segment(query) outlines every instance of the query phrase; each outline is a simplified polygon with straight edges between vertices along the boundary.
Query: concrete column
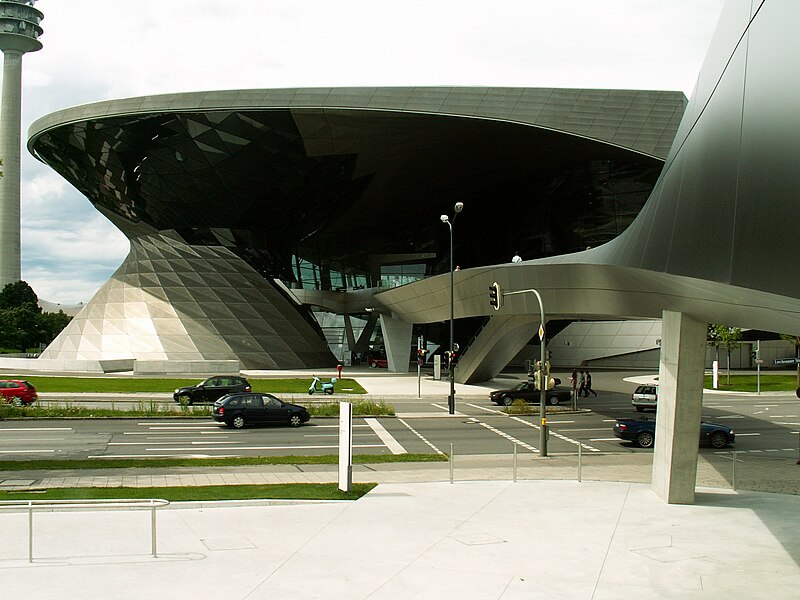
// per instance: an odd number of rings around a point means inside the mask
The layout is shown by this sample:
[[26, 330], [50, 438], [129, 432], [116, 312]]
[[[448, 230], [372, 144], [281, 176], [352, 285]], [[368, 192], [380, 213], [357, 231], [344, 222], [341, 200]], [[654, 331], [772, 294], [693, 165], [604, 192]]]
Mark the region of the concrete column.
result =
[[412, 331], [413, 324], [385, 314], [380, 314], [380, 320], [384, 344], [386, 349], [389, 372], [409, 372]]
[[21, 280], [20, 252], [20, 151], [21, 109], [21, 77], [22, 53], [8, 49], [4, 53], [2, 95], [0, 107], [0, 158], [3, 162], [3, 177], [0, 177], [0, 287]]
[[662, 334], [655, 444], [651, 487], [658, 496], [670, 504], [694, 504], [703, 386], [704, 362], [707, 324], [695, 320], [685, 314], [665, 310], [662, 314]]

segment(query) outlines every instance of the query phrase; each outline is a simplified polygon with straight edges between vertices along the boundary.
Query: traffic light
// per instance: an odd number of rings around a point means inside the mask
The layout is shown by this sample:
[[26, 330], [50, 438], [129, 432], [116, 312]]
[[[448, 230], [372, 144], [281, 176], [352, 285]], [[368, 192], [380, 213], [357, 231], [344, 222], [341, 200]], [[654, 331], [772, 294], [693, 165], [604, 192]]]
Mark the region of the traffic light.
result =
[[455, 351], [454, 350], [451, 354], [451, 364], [453, 368], [457, 366], [458, 363], [459, 353]]
[[446, 368], [449, 369], [451, 368], [451, 351], [448, 350], [443, 353], [444, 355], [444, 360]]
[[502, 294], [501, 289], [499, 283], [495, 282], [489, 286], [489, 295], [490, 305], [494, 307], [495, 310], [499, 310], [502, 304]]

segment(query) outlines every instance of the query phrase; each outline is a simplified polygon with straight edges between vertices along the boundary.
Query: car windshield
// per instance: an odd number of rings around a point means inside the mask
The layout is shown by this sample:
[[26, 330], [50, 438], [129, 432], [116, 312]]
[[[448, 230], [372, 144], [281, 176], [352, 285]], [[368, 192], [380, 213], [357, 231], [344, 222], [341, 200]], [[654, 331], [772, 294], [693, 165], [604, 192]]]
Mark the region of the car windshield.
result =
[[522, 382], [513, 388], [514, 391], [522, 390], [526, 388], [527, 387], [527, 383], [526, 382]]

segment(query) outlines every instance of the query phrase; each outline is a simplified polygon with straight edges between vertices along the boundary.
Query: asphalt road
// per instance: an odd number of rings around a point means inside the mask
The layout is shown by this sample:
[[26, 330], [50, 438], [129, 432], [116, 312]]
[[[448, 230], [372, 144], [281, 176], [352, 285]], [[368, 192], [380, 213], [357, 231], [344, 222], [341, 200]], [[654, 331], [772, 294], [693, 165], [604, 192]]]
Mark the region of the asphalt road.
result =
[[[287, 455], [296, 454], [329, 454], [337, 452], [338, 428], [336, 419], [316, 418], [300, 428], [278, 427], [256, 427], [235, 430], [216, 424], [210, 419], [179, 419], [44, 420], [0, 422], [0, 459], [117, 457]], [[519, 453], [539, 453], [538, 415], [508, 417], [484, 397], [457, 398], [457, 415], [448, 417], [446, 399], [404, 397], [392, 401], [399, 416], [392, 418], [354, 419], [354, 450], [358, 453], [449, 453], [451, 442], [457, 455], [510, 454], [515, 444]], [[732, 426], [737, 436], [735, 448], [738, 452], [788, 457], [797, 456], [800, 442], [800, 402], [796, 397], [716, 395], [707, 394], [704, 400], [703, 419]], [[579, 399], [580, 413], [549, 414], [550, 433], [547, 450], [551, 454], [575, 454], [579, 443], [583, 453], [653, 453], [614, 438], [611, 429], [617, 417], [655, 418], [653, 413], [638, 414], [631, 408], [629, 394], [620, 392], [601, 392], [597, 398]], [[720, 451], [704, 448], [700, 452], [729, 454], [728, 450]]]

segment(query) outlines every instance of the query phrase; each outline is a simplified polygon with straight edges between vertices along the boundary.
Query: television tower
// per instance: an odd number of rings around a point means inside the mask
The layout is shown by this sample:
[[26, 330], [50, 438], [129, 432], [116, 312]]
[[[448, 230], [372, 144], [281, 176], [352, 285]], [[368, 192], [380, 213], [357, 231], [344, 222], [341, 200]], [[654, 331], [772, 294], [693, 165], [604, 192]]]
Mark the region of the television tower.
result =
[[7, 284], [21, 281], [20, 243], [20, 200], [21, 108], [21, 70], [23, 53], [41, 50], [42, 44], [38, 39], [43, 32], [40, 23], [44, 15], [33, 6], [36, 0], [0, 0], [0, 50], [4, 54], [3, 68], [2, 95], [0, 99], [0, 158], [3, 162], [3, 175], [0, 179], [0, 289]]

